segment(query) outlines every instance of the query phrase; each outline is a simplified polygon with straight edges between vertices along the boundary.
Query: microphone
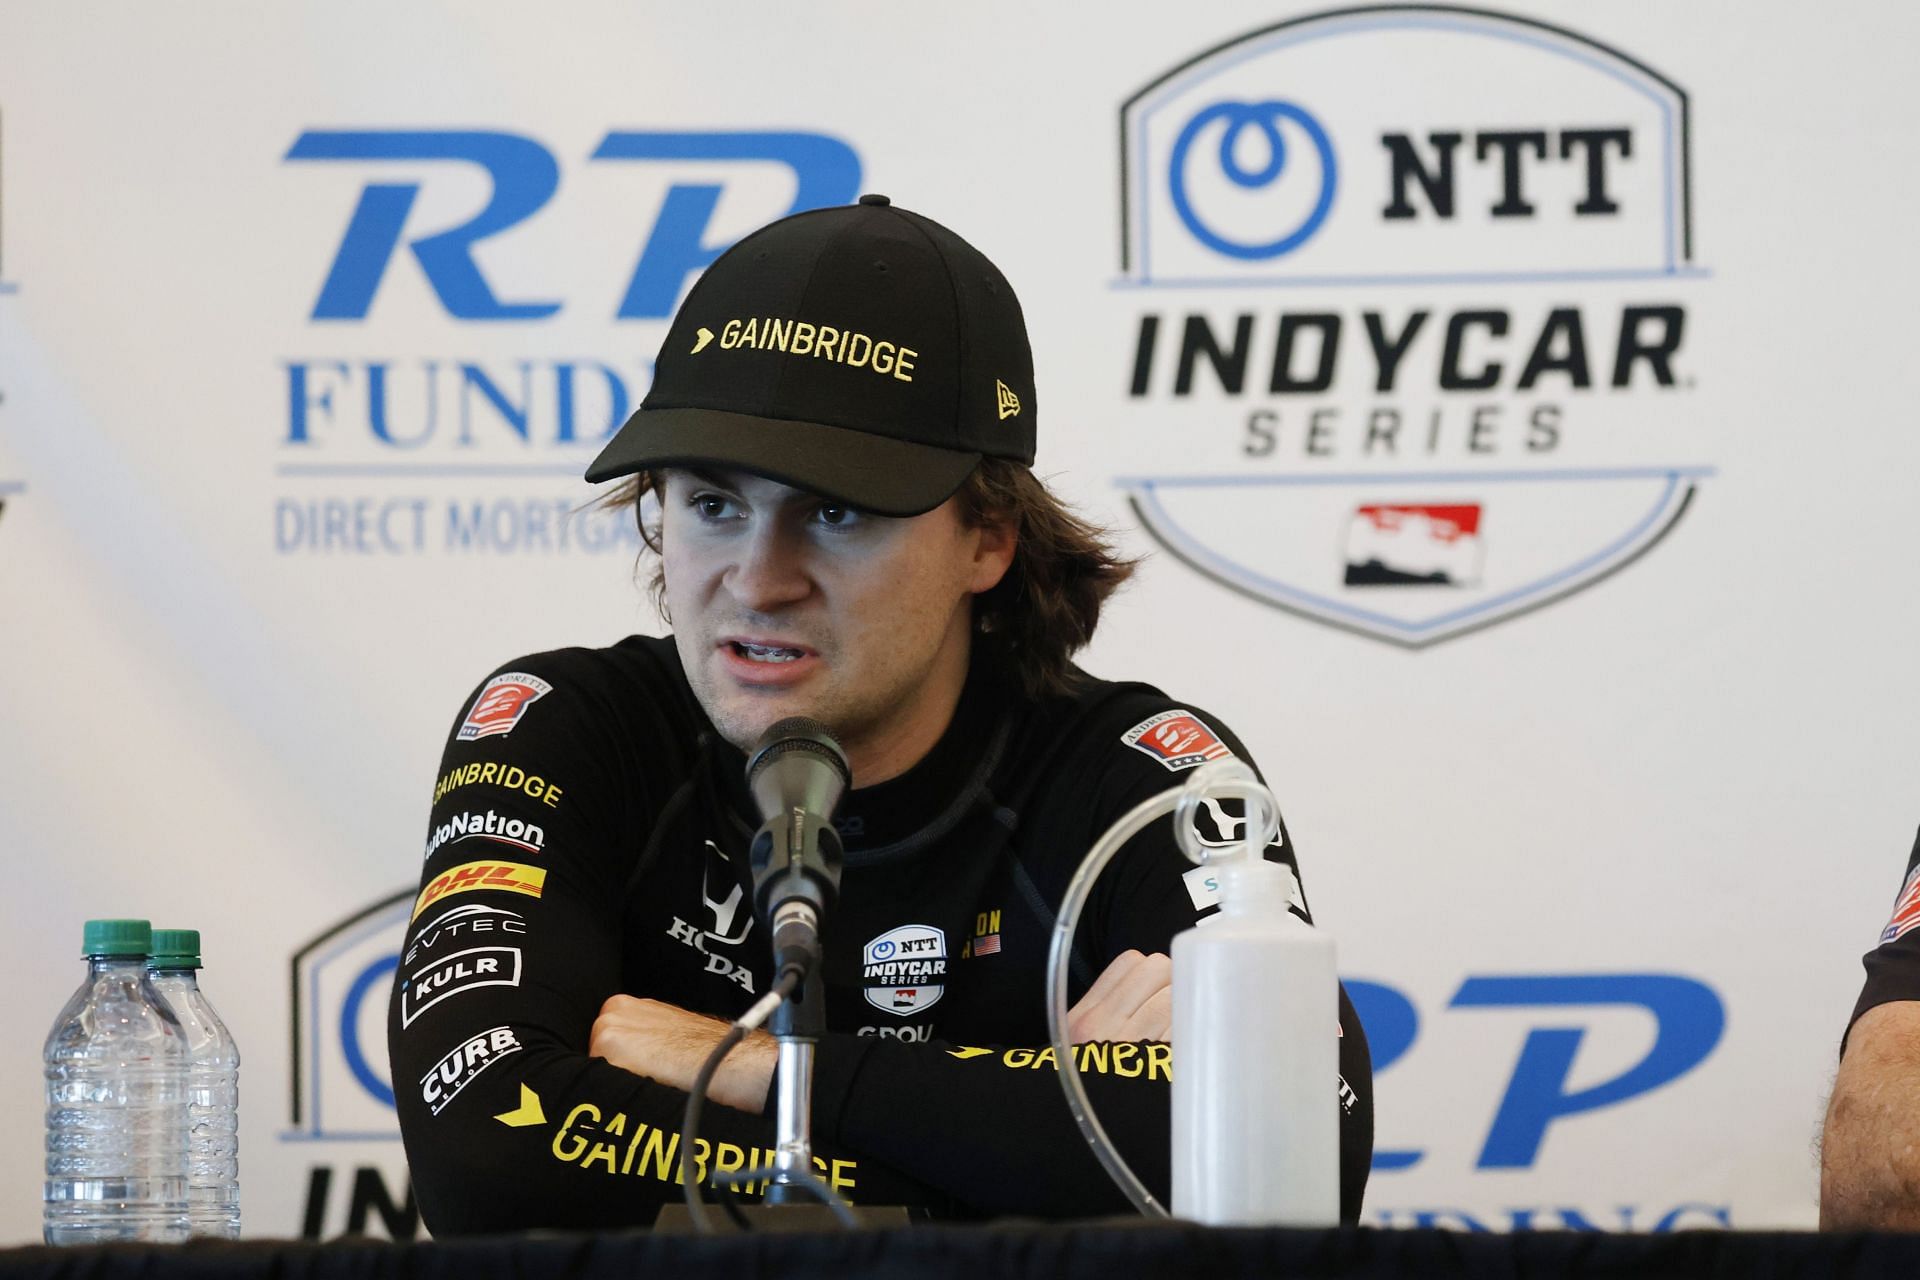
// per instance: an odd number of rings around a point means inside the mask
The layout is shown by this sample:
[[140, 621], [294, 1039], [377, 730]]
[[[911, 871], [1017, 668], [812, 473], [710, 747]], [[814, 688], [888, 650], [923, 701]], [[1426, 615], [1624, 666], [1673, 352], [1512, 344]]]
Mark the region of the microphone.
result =
[[795, 967], [804, 977], [820, 959], [819, 930], [825, 914], [837, 898], [844, 851], [830, 818], [850, 783], [850, 769], [843, 751], [821, 724], [804, 717], [789, 717], [774, 724], [760, 737], [748, 759], [745, 778], [763, 822], [750, 847], [755, 910], [770, 932], [777, 974]]

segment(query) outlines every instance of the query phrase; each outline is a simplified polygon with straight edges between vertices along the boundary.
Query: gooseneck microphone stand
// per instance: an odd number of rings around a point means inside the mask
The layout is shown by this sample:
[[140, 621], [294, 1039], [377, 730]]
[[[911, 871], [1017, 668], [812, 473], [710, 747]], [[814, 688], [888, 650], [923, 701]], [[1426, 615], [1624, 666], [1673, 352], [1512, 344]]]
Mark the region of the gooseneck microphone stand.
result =
[[843, 861], [838, 834], [817, 809], [796, 803], [770, 819], [755, 838], [750, 857], [754, 869], [756, 909], [769, 921], [777, 978], [784, 985], [790, 976], [798, 978], [769, 1019], [769, 1029], [777, 1040], [774, 1167], [763, 1199], [768, 1206], [822, 1201], [822, 1190], [812, 1162], [810, 1112], [814, 1051], [825, 1030], [824, 984], [819, 975], [821, 919], [837, 893]]
[[743, 1207], [723, 1199], [729, 1217], [739, 1229], [816, 1230], [836, 1223], [844, 1227], [905, 1225], [905, 1208], [855, 1210], [838, 1199], [812, 1166], [810, 1111], [814, 1050], [826, 1029], [824, 980], [820, 974], [822, 926], [839, 893], [844, 851], [830, 819], [851, 779], [845, 755], [822, 725], [797, 716], [775, 724], [762, 737], [747, 761], [747, 782], [763, 822], [750, 847], [755, 914], [768, 928], [774, 962], [774, 987], [731, 1027], [703, 1066], [690, 1094], [680, 1153], [687, 1212], [664, 1206], [655, 1230], [713, 1229], [693, 1174], [693, 1141], [705, 1092], [726, 1053], [765, 1019], [777, 1040], [774, 1165], [771, 1170], [754, 1168], [713, 1177], [715, 1186], [726, 1187], [768, 1180], [763, 1205]]

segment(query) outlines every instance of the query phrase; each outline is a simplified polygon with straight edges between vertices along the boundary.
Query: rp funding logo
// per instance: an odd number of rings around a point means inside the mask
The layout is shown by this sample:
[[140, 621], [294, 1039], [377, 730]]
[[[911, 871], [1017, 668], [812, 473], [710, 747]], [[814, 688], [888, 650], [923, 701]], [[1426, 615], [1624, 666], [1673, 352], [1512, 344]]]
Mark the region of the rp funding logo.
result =
[[1277, 610], [1419, 650], [1567, 599], [1645, 558], [1696, 504], [1715, 444], [1691, 355], [1695, 303], [1709, 274], [1695, 263], [1689, 95], [1674, 80], [1600, 39], [1529, 19], [1450, 5], [1377, 5], [1309, 15], [1259, 29], [1184, 60], [1134, 93], [1121, 107], [1120, 290], [1140, 301], [1116, 374], [1150, 468], [1120, 479], [1144, 531], [1193, 572]]
[[[289, 244], [285, 317], [294, 323], [270, 412], [279, 423], [274, 540], [282, 555], [634, 554], [639, 532], [625, 515], [591, 508], [581, 472], [645, 394], [668, 318], [696, 277], [740, 235], [787, 214], [850, 201], [859, 191], [862, 161], [849, 143], [821, 132], [618, 128], [577, 140], [538, 138], [513, 129], [397, 128], [308, 128], [281, 155], [283, 182], [298, 186], [312, 208], [338, 208], [330, 227]], [[580, 228], [611, 228], [603, 242]]]

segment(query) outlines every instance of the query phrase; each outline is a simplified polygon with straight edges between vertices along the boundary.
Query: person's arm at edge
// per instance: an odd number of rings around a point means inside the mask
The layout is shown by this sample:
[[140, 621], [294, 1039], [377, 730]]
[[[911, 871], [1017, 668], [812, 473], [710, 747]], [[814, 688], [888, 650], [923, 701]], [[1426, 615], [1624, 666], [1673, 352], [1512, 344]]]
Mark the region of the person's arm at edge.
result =
[[1920, 1001], [1902, 1000], [1877, 1005], [1864, 1012], [1851, 1028], [1827, 1109], [1821, 1145], [1820, 1222], [1821, 1230], [1920, 1230]]

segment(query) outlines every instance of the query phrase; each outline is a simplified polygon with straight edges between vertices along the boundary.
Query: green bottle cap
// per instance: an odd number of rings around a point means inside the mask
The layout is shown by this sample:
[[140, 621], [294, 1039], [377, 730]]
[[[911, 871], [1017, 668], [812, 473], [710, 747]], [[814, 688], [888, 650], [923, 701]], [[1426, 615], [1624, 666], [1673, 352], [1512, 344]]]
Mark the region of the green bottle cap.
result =
[[152, 931], [149, 921], [141, 919], [103, 919], [86, 921], [83, 931], [83, 957], [135, 957], [148, 955], [152, 940]]
[[197, 969], [201, 967], [200, 952], [200, 935], [197, 930], [183, 929], [160, 929], [153, 931], [148, 967], [154, 969]]

